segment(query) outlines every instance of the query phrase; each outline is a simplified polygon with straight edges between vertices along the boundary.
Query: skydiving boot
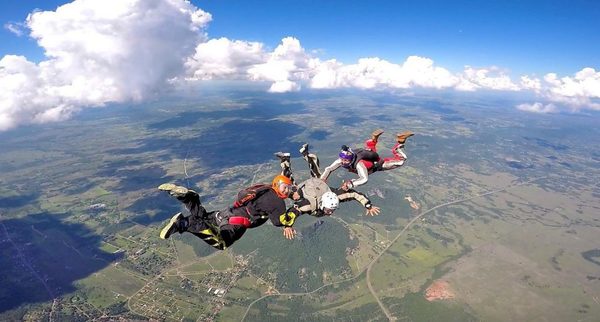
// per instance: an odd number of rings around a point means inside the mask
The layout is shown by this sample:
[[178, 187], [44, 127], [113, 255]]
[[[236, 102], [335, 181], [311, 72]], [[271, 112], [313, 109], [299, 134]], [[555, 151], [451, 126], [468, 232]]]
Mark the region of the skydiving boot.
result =
[[157, 188], [160, 190], [169, 192], [170, 195], [176, 198], [180, 199], [186, 196], [191, 190], [188, 189], [182, 186], [178, 186], [174, 184], [170, 183], [164, 183], [166, 184], [162, 184]]
[[289, 161], [290, 159], [290, 153], [278, 152], [274, 153], [274, 155], [282, 162]]
[[376, 143], [378, 142], [378, 140], [379, 136], [383, 134], [385, 132], [381, 129], [377, 129], [372, 132], [371, 140]]
[[185, 225], [186, 227], [187, 222], [186, 218], [183, 216], [181, 212], [179, 212], [172, 217], [167, 225], [161, 230], [160, 234], [160, 238], [163, 239], [168, 239], [170, 235], [171, 235], [176, 232], [181, 233], [185, 230]]
[[398, 133], [397, 136], [397, 142], [400, 144], [404, 144], [407, 138], [412, 136], [415, 134], [411, 131], [405, 131], [401, 133]]
[[307, 157], [309, 153], [308, 151], [309, 145], [310, 144], [307, 143], [303, 144], [299, 150], [299, 151], [302, 155], [306, 157], [306, 155]]

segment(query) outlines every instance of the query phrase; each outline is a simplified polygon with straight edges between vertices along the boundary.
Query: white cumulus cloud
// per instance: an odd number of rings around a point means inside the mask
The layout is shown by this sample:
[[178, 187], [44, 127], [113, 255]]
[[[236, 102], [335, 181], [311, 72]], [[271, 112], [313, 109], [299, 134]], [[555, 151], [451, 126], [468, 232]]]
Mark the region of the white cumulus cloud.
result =
[[541, 92], [542, 86], [541, 81], [537, 78], [532, 78], [526, 75], [522, 76], [521, 75], [520, 82], [521, 88], [531, 90], [537, 93]]
[[558, 78], [556, 74], [552, 73], [546, 75], [544, 79], [551, 85], [550, 92], [555, 95], [569, 97], [579, 97], [600, 98], [600, 72], [598, 72], [592, 68], [585, 68], [575, 74], [574, 77], [566, 77]]
[[9, 90], [0, 92], [0, 130], [5, 130], [22, 123], [32, 123], [63, 119], [79, 108], [85, 106], [96, 106], [115, 101], [140, 100], [152, 95], [164, 87], [168, 79], [178, 76], [184, 69], [185, 60], [193, 53], [196, 45], [206, 37], [201, 31], [211, 19], [210, 15], [187, 2], [179, 0], [78, 0], [60, 7], [55, 11], [40, 11], [30, 14], [27, 19], [27, 27], [31, 30], [30, 34], [44, 50], [48, 59], [37, 64], [30, 63], [24, 57], [6, 56], [0, 61], [0, 85], [6, 85], [17, 79], [17, 85], [10, 85]]
[[279, 92], [296, 91], [301, 88], [301, 82], [307, 80], [310, 76], [309, 62], [311, 58], [301, 46], [298, 39], [291, 37], [285, 37], [282, 42], [273, 52], [268, 54], [265, 62], [256, 65], [249, 69], [248, 72], [251, 80], [268, 81], [273, 83], [269, 90], [272, 92]]
[[51, 11], [35, 11], [28, 16], [25, 24], [5, 24], [5, 28], [18, 35], [26, 27], [45, 53], [47, 59], [37, 64], [22, 56], [8, 55], [0, 59], [0, 131], [24, 124], [63, 120], [84, 107], [101, 106], [110, 102], [138, 101], [157, 94], [172, 85], [190, 88], [202, 85], [199, 81], [214, 80], [239, 80], [266, 83], [270, 92], [298, 91], [304, 88], [323, 89], [346, 88], [373, 89], [408, 89], [416, 87], [430, 89], [453, 89], [461, 91], [493, 90], [502, 91], [533, 91], [543, 102], [517, 105], [520, 110], [541, 113], [557, 112], [561, 109], [600, 109], [600, 73], [592, 68], [585, 68], [571, 76], [561, 77], [554, 73], [548, 73], [541, 78], [525, 75], [514, 82], [505, 70], [497, 67], [465, 67], [462, 71], [454, 73], [437, 64], [430, 58], [413, 55], [400, 62], [392, 62], [376, 57], [359, 58], [356, 63], [344, 64], [335, 59], [322, 60], [315, 56], [316, 52], [304, 49], [299, 39], [291, 36], [283, 38], [273, 50], [262, 43], [224, 38], [211, 39], [203, 32], [213, 16], [184, 0], [76, 0]]
[[305, 81], [310, 77], [311, 63], [315, 59], [309, 56], [301, 46], [298, 39], [291, 37], [285, 37], [273, 51], [269, 52], [262, 43], [237, 40], [230, 40], [226, 38], [212, 39], [197, 46], [195, 54], [186, 62], [187, 72], [187, 80], [232, 79], [267, 82], [272, 83], [268, 91], [275, 92], [281, 92], [296, 91], [301, 89], [301, 83]]
[[256, 65], [264, 63], [268, 58], [267, 54], [262, 43], [241, 41], [239, 40], [233, 41], [226, 38], [220, 38], [218, 39], [212, 39], [197, 46], [194, 55], [187, 60], [186, 65], [188, 71], [187, 80], [194, 80], [231, 79], [248, 79], [248, 70]]
[[[583, 109], [600, 110], [600, 103], [598, 103], [600, 96], [600, 73], [592, 68], [584, 68], [572, 76], [559, 77], [556, 73], [548, 73], [543, 77], [543, 81], [526, 77], [522, 77], [522, 83], [525, 88], [534, 90], [540, 97], [552, 103], [544, 106], [542, 103], [529, 104], [533, 108], [524, 108], [517, 106], [517, 108], [525, 111], [538, 112], [553, 112], [557, 110], [559, 105], [571, 111], [575, 111]], [[553, 108], [541, 108], [550, 104]]]
[[26, 27], [24, 23], [15, 23], [9, 22], [4, 24], [4, 28], [14, 34], [20, 37], [26, 33], [25, 31]]
[[509, 91], [519, 91], [521, 88], [517, 85], [513, 83], [509, 76], [496, 67], [484, 68], [475, 68], [467, 66], [460, 76], [461, 80], [456, 88], [459, 90], [474, 91], [472, 90], [483, 89]]
[[517, 109], [528, 112], [541, 113], [554, 113], [558, 112], [558, 110], [556, 106], [552, 104], [545, 104], [538, 102], [531, 104], [527, 104], [527, 103], [516, 105]]
[[376, 57], [359, 59], [357, 64], [344, 65], [334, 60], [322, 62], [314, 61], [313, 74], [311, 81], [311, 88], [327, 88], [350, 87], [369, 89], [377, 87], [396, 88], [409, 88], [415, 86], [433, 88], [443, 88], [452, 87], [457, 84], [458, 78], [445, 69], [440, 67], [434, 66], [434, 62], [430, 59], [417, 56], [411, 56], [402, 64], [395, 64]]

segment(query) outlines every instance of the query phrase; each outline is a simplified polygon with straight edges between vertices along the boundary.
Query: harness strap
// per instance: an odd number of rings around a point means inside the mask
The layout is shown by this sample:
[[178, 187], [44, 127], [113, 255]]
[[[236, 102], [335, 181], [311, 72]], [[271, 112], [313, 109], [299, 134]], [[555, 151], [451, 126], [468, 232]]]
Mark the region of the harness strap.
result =
[[242, 206], [249, 201], [255, 198], [256, 197], [256, 193], [252, 193], [254, 194], [249, 194], [240, 200], [236, 200], [234, 203], [234, 208], [238, 208]]
[[229, 224], [236, 225], [240, 225], [246, 227], [244, 228], [249, 228], [251, 225], [251, 223], [249, 219], [245, 217], [237, 216], [231, 216], [233, 217], [229, 217]]

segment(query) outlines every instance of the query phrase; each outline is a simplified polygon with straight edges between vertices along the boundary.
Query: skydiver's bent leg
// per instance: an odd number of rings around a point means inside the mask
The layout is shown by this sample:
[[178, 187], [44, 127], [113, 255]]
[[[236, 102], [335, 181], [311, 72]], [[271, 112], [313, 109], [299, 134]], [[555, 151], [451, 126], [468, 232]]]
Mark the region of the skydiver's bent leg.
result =
[[296, 183], [292, 175], [290, 156], [290, 153], [278, 152], [274, 154], [280, 161], [280, 166], [282, 169], [281, 175], [288, 177], [293, 182], [291, 183]]
[[365, 150], [374, 151], [372, 152], [377, 152], [377, 141], [371, 140], [373, 139], [369, 139], [365, 141]]
[[198, 195], [194, 190], [189, 190], [188, 193], [180, 197], [175, 197], [181, 202], [182, 202], [189, 211], [191, 215], [190, 217], [196, 217], [203, 218], [207, 216], [207, 212], [202, 205]]
[[403, 166], [407, 158], [407, 157], [403, 149], [404, 147], [404, 143], [397, 143], [392, 149], [393, 157], [387, 158], [384, 159], [380, 170], [391, 170]]
[[321, 174], [320, 167], [320, 162], [317, 155], [313, 153], [309, 153], [308, 148], [309, 147], [308, 143], [305, 143], [299, 150], [303, 157], [307, 162], [310, 170], [311, 177], [316, 178], [320, 178]]
[[247, 228], [240, 225], [233, 225], [227, 224], [220, 227], [220, 235], [222, 239], [223, 243], [223, 249], [224, 249], [232, 245], [236, 241], [242, 237], [245, 232]]
[[360, 153], [362, 154], [362, 160], [370, 162], [373, 164], [369, 169], [369, 173], [372, 173], [378, 171], [383, 171], [382, 167], [383, 161], [375, 150], [363, 149]]
[[224, 249], [225, 247], [224, 243], [220, 237], [219, 233], [218, 228], [214, 220], [214, 212], [206, 213], [204, 217], [192, 215], [186, 218], [187, 224], [183, 232], [188, 232], [193, 234], [211, 246], [220, 250]]
[[380, 157], [378, 153], [374, 151], [368, 150], [366, 150], [366, 149], [362, 151], [363, 158], [361, 159], [373, 162], [378, 162], [380, 159]]
[[201, 204], [198, 194], [194, 191], [186, 188], [182, 186], [178, 186], [170, 183], [162, 184], [158, 187], [159, 190], [168, 192], [171, 196], [175, 198], [184, 204], [191, 214], [202, 217], [206, 214], [206, 210], [204, 208]]
[[405, 160], [403, 159], [389, 158], [384, 158], [383, 162], [378, 170], [383, 171], [395, 169], [400, 167], [405, 164]]
[[377, 152], [377, 146], [376, 146], [380, 135], [381, 135], [385, 132], [381, 129], [377, 129], [372, 132], [371, 138], [365, 141], [365, 146], [366, 150], [371, 150], [369, 151]]
[[242, 226], [226, 224], [218, 225], [229, 219], [229, 209], [218, 212], [207, 212], [202, 205], [198, 194], [194, 191], [181, 186], [177, 186], [173, 184], [164, 184], [159, 186], [159, 190], [166, 191], [172, 196], [184, 204], [190, 213], [190, 216], [186, 217], [179, 213], [172, 217], [169, 223], [161, 230], [160, 237], [166, 240], [174, 232], [182, 233], [187, 232], [191, 233], [198, 237], [210, 245], [220, 250], [225, 249], [242, 236], [246, 229]]
[[311, 177], [316, 178], [320, 178], [321, 174], [320, 167], [320, 162], [316, 154], [310, 153], [304, 158], [307, 161], [309, 166]]
[[223, 250], [231, 245], [243, 235], [246, 230], [245, 226], [227, 224], [230, 213], [228, 208], [224, 210], [207, 213], [206, 218], [201, 218], [194, 216], [188, 217], [188, 225], [185, 231], [190, 232], [218, 250]]

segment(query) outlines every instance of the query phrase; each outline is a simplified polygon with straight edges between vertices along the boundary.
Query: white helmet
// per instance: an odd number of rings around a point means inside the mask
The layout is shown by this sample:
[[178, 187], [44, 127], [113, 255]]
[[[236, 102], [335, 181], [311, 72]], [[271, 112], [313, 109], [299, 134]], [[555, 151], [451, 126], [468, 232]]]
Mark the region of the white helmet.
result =
[[329, 210], [329, 214], [333, 213], [333, 211], [337, 209], [339, 205], [339, 200], [337, 196], [334, 192], [328, 191], [322, 195], [319, 208], [327, 213], [326, 209]]

